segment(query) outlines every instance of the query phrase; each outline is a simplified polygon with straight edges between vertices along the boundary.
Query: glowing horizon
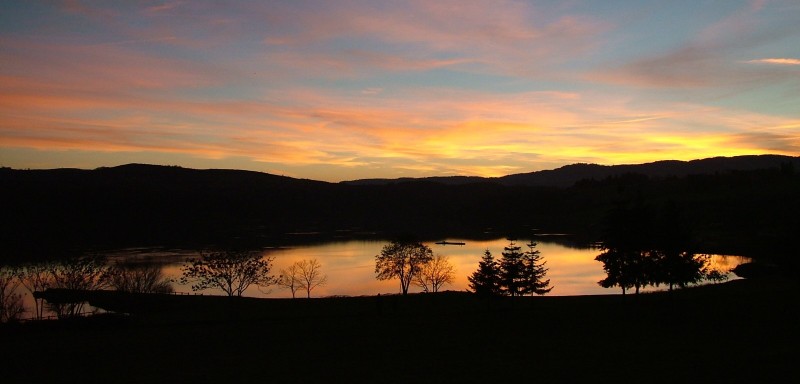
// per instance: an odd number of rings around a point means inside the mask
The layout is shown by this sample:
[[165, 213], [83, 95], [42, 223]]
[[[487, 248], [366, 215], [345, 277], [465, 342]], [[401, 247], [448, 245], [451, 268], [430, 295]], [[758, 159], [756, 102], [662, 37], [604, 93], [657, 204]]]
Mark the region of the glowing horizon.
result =
[[93, 168], [135, 163], [242, 169], [327, 181], [380, 177], [496, 176], [550, 169], [573, 163], [626, 164], [757, 154], [800, 155], [800, 31], [796, 28], [800, 7], [795, 1], [756, 1], [711, 3], [646, 1], [614, 5], [604, 1], [562, 2], [375, 1], [258, 3], [230, 3], [165, 1], [145, 3], [23, 2], [6, 5], [0, 24], [0, 166], [19, 168]]

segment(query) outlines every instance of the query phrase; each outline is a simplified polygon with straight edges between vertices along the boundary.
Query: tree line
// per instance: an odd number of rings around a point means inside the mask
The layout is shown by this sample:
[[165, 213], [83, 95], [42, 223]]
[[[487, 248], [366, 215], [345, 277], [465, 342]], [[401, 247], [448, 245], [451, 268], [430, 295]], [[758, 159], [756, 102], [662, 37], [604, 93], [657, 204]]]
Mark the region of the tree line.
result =
[[671, 292], [676, 287], [685, 287], [707, 279], [714, 281], [724, 280], [727, 276], [708, 266], [709, 256], [695, 253], [696, 246], [689, 222], [673, 202], [664, 203], [658, 211], [638, 199], [637, 201], [621, 202], [606, 214], [601, 244], [601, 253], [595, 258], [602, 263], [607, 277], [597, 283], [605, 288], [620, 287], [624, 296], [629, 289], [634, 289], [637, 295], [643, 287], [666, 285]]
[[49, 289], [86, 290], [111, 289], [126, 292], [153, 293], [168, 293], [173, 291], [171, 280], [165, 277], [160, 267], [153, 264], [118, 263], [110, 264], [105, 256], [93, 254], [63, 260], [24, 264], [12, 267], [0, 267], [0, 322], [14, 321], [27, 311], [23, 304], [23, 295], [18, 288], [21, 286], [25, 292], [33, 297], [33, 319], [42, 319], [46, 309], [53, 313], [59, 318], [78, 316], [84, 311], [85, 302], [45, 302], [40, 293]]
[[[16, 266], [0, 267], [0, 323], [18, 320], [26, 311], [23, 302], [23, 294], [30, 294], [33, 298], [33, 319], [43, 319], [47, 309], [61, 319], [82, 314], [86, 303], [67, 300], [52, 302], [46, 302], [40, 293], [53, 289], [84, 291], [107, 289], [130, 293], [172, 293], [174, 280], [165, 276], [160, 266], [155, 264], [126, 262], [109, 263], [107, 257], [100, 255], [86, 255], [63, 260], [24, 264]], [[291, 289], [293, 298], [297, 289], [304, 289], [308, 298], [314, 288], [325, 284], [327, 276], [322, 273], [321, 265], [316, 259], [297, 261], [277, 276], [271, 274], [273, 258], [263, 256], [261, 252], [245, 250], [205, 250], [197, 257], [188, 259], [181, 268], [182, 274], [178, 281], [195, 291], [218, 289], [228, 296], [241, 296], [251, 286], [265, 287], [277, 285]]]
[[[520, 296], [528, 294], [545, 294], [551, 292], [550, 280], [545, 278], [547, 269], [539, 251], [535, 249], [536, 243], [531, 241], [528, 245], [529, 250], [523, 253], [513, 240], [504, 250], [500, 260], [496, 261], [489, 250], [486, 251], [476, 271], [468, 278], [471, 291], [481, 295], [499, 295]], [[409, 287], [413, 284], [422, 288], [424, 292], [437, 292], [445, 284], [452, 283], [455, 276], [455, 269], [446, 257], [439, 255], [433, 256], [432, 250], [422, 243], [410, 241], [394, 241], [383, 247], [380, 254], [375, 257], [376, 261], [375, 271], [377, 280], [399, 279], [401, 293], [407, 296]]]
[[[695, 243], [688, 221], [674, 203], [666, 203], [657, 210], [639, 201], [620, 203], [606, 214], [600, 252], [596, 259], [602, 263], [607, 276], [597, 283], [606, 288], [619, 287], [624, 295], [632, 288], [638, 294], [643, 287], [665, 285], [672, 289], [697, 283], [705, 279], [723, 281], [726, 276], [708, 266], [708, 256], [695, 253]], [[111, 289], [136, 293], [168, 293], [173, 291], [172, 283], [156, 265], [125, 263], [109, 264], [103, 256], [91, 255], [55, 262], [31, 263], [12, 268], [0, 268], [0, 321], [5, 322], [18, 318], [25, 310], [18, 289], [20, 285], [34, 296], [34, 318], [41, 318], [46, 304], [34, 294], [50, 288], [77, 290]], [[219, 289], [228, 296], [241, 296], [251, 286], [265, 287], [276, 285], [289, 290], [295, 299], [297, 291], [303, 291], [309, 299], [313, 290], [328, 281], [317, 259], [295, 261], [276, 276], [272, 274], [273, 259], [258, 251], [226, 249], [202, 251], [198, 257], [189, 259], [182, 267], [181, 284], [190, 285], [192, 290]], [[511, 239], [498, 261], [487, 248], [476, 269], [468, 278], [470, 291], [482, 296], [505, 296], [544, 295], [553, 289], [547, 276], [546, 263], [532, 240], [525, 251]], [[417, 286], [425, 292], [437, 292], [455, 279], [455, 269], [446, 256], [434, 255], [431, 248], [419, 242], [405, 240], [387, 243], [375, 258], [375, 273], [378, 280], [399, 279], [401, 293], [406, 296], [411, 285]], [[83, 303], [48, 303], [49, 309], [60, 317], [73, 316], [81, 312]]]
[[[335, 232], [342, 229], [385, 233], [389, 236], [410, 232], [424, 238], [481, 234], [489, 226], [501, 233], [521, 237], [513, 232], [532, 226], [558, 232], [576, 233], [592, 241], [598, 240], [601, 217], [621, 198], [640, 194], [657, 203], [672, 200], [686, 208], [686, 213], [705, 242], [703, 250], [770, 257], [791, 267], [797, 261], [793, 256], [794, 230], [800, 222], [800, 173], [788, 166], [778, 169], [700, 174], [678, 177], [650, 177], [641, 173], [589, 178], [565, 188], [506, 186], [489, 181], [458, 185], [448, 185], [421, 180], [377, 185], [352, 185], [323, 183], [236, 172], [210, 172], [154, 167], [139, 169], [129, 167], [92, 171], [0, 171], [0, 200], [15, 202], [5, 207], [8, 220], [0, 221], [0, 245], [12, 251], [3, 256], [27, 260], [56, 251], [102, 246], [111, 248], [159, 244], [183, 247], [200, 247], [235, 237], [253, 242], [253, 248], [282, 240], [281, 235], [293, 231]], [[119, 219], [107, 221], [109, 214]], [[506, 215], [511, 209], [519, 214]]]

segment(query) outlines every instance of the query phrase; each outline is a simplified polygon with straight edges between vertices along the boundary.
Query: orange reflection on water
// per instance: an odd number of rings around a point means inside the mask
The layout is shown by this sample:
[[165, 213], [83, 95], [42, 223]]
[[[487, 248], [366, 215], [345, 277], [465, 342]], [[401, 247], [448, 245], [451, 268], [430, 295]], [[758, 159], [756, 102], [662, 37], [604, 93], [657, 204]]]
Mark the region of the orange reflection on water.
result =
[[[400, 293], [399, 280], [378, 281], [374, 275], [375, 256], [379, 254], [386, 241], [371, 241], [353, 240], [347, 241], [265, 250], [264, 255], [274, 258], [273, 272], [277, 277], [281, 270], [297, 261], [316, 259], [321, 263], [323, 273], [327, 275], [327, 283], [314, 289], [311, 297], [376, 295]], [[547, 275], [554, 289], [548, 294], [558, 296], [573, 295], [616, 294], [621, 292], [617, 288], [605, 289], [596, 283], [605, 277], [601, 262], [594, 260], [600, 251], [592, 248], [572, 248], [558, 243], [541, 241], [536, 246], [546, 262]], [[453, 283], [444, 286], [442, 290], [468, 291], [468, 277], [477, 269], [479, 261], [487, 248], [498, 261], [504, 249], [509, 243], [507, 239], [482, 240], [448, 239], [452, 242], [464, 242], [466, 245], [442, 245], [431, 242], [425, 243], [437, 254], [446, 256], [455, 268], [456, 275]], [[290, 290], [277, 286], [271, 286], [267, 288], [251, 287], [245, 292], [245, 296], [284, 298], [292, 297]], [[711, 267], [725, 272], [750, 259], [738, 256], [710, 255]], [[177, 279], [181, 276], [180, 264], [169, 264], [164, 267], [164, 274]], [[191, 287], [175, 284], [176, 292], [191, 292]], [[527, 241], [517, 241], [522, 251], [528, 250]], [[409, 292], [421, 292], [420, 288], [412, 286]], [[220, 291], [208, 290], [206, 294], [221, 294]], [[305, 297], [305, 292], [297, 292], [298, 297]]]
[[[264, 250], [264, 256], [274, 257], [273, 271], [275, 275], [296, 261], [316, 259], [321, 263], [323, 273], [327, 275], [327, 284], [318, 287], [312, 291], [312, 297], [395, 294], [400, 292], [399, 280], [378, 281], [374, 277], [375, 256], [379, 254], [386, 241], [353, 241], [347, 241]], [[600, 250], [588, 248], [574, 248], [552, 242], [541, 241], [536, 245], [548, 267], [547, 277], [554, 288], [549, 294], [558, 296], [573, 295], [615, 294], [622, 292], [617, 288], [604, 289], [596, 283], [605, 277], [601, 262], [594, 261]], [[456, 275], [453, 283], [444, 286], [443, 290], [464, 291], [468, 289], [468, 278], [477, 268], [486, 248], [499, 260], [503, 250], [509, 243], [507, 239], [481, 240], [448, 239], [452, 242], [464, 242], [466, 245], [442, 245], [431, 242], [425, 243], [436, 253], [447, 257], [455, 269]], [[182, 260], [197, 255], [197, 252], [187, 251], [164, 252], [159, 250], [138, 249], [120, 251], [109, 256], [116, 260], [136, 260], [162, 264], [164, 275], [175, 280], [175, 292], [192, 293], [190, 285], [181, 285], [178, 281], [181, 275]], [[750, 261], [748, 257], [723, 255], [709, 255], [709, 267], [724, 273], [738, 265]], [[251, 297], [290, 298], [292, 293], [287, 289], [274, 285], [266, 288], [250, 287], [243, 295]], [[29, 312], [23, 315], [24, 318], [32, 317], [33, 297], [20, 287], [17, 291], [23, 295], [24, 303]], [[220, 290], [206, 290], [203, 294], [222, 295]], [[523, 252], [528, 250], [525, 240], [517, 243]], [[659, 287], [648, 287], [643, 291], [665, 290], [663, 285]], [[420, 288], [411, 286], [410, 292], [420, 292]], [[305, 292], [297, 291], [297, 297], [305, 297]], [[730, 274], [729, 279], [736, 279], [736, 275]]]

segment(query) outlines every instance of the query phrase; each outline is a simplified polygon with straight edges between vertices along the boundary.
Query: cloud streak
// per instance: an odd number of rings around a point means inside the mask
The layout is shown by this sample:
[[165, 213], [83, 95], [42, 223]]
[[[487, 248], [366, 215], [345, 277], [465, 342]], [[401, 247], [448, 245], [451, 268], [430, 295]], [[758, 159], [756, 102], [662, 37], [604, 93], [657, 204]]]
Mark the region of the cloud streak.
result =
[[759, 64], [766, 64], [789, 65], [800, 65], [800, 59], [792, 58], [765, 58], [752, 60], [747, 61], [748, 63]]

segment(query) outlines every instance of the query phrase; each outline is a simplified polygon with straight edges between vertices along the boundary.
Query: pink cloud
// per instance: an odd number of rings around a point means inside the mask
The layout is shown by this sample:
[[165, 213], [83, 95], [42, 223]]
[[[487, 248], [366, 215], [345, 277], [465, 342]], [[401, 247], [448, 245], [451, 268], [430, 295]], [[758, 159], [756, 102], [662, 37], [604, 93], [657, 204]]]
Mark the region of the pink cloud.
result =
[[[487, 7], [485, 3], [473, 2], [422, 2], [378, 4], [371, 3], [339, 3], [324, 12], [285, 15], [294, 27], [278, 28], [263, 39], [266, 45], [292, 45], [291, 62], [297, 62], [307, 57], [306, 66], [320, 65], [339, 68], [368, 67], [374, 64], [378, 68], [399, 70], [468, 63], [481, 63], [487, 69], [496, 72], [530, 73], [545, 66], [582, 56], [597, 48], [597, 36], [610, 27], [607, 23], [585, 17], [555, 15], [526, 3], [506, 2]], [[406, 54], [387, 54], [377, 50], [360, 49], [335, 52], [313, 51], [314, 47], [341, 38], [356, 37], [378, 42], [380, 46], [392, 47], [395, 52], [414, 52], [413, 56]], [[356, 54], [368, 60], [362, 61], [337, 58], [339, 54], [347, 55]], [[449, 57], [450, 59], [430, 59], [434, 57]], [[288, 10], [272, 10], [279, 14]]]

